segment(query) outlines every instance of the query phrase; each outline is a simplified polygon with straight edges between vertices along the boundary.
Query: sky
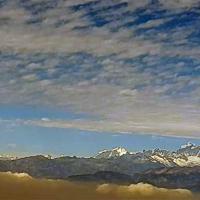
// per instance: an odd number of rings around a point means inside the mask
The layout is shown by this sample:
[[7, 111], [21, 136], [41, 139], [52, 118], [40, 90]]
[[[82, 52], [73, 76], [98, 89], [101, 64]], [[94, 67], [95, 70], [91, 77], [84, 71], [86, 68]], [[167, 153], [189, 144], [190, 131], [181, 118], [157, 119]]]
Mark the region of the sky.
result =
[[85, 156], [91, 155], [102, 149], [123, 146], [132, 151], [159, 147], [160, 148], [175, 149], [188, 140], [200, 145], [200, 33], [199, 29], [200, 21], [200, 0], [62, 0], [0, 0], [0, 142], [0, 153], [22, 155], [42, 153], [51, 153], [56, 155], [65, 154]]

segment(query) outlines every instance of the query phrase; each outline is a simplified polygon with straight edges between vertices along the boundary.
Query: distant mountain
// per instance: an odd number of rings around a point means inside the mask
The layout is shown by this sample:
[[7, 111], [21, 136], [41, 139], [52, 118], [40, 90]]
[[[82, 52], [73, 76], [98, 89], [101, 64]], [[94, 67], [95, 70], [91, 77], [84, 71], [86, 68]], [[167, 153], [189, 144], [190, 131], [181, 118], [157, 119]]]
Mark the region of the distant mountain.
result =
[[200, 146], [197, 146], [189, 142], [190, 143], [185, 144], [187, 145], [182, 145], [180, 149], [178, 151], [177, 149], [177, 154], [183, 154], [189, 156], [200, 156]]
[[15, 160], [19, 157], [16, 157], [8, 155], [0, 155], [0, 160]]
[[116, 147], [118, 148], [115, 148], [111, 150], [104, 150], [99, 152], [95, 157], [96, 158], [105, 158], [118, 157], [122, 156], [126, 154], [130, 154], [126, 149], [121, 147]]
[[156, 161], [162, 163], [166, 166], [172, 166], [170, 167], [176, 166], [187, 167], [200, 166], [200, 146], [196, 146], [193, 144], [189, 143], [185, 145], [180, 146], [182, 147], [181, 148], [174, 152], [159, 150], [159, 149], [152, 151], [152, 153], [151, 158], [152, 158]]
[[24, 172], [29, 174], [34, 177], [41, 178], [65, 179], [72, 175], [91, 174], [95, 173], [99, 171], [111, 171], [125, 174], [130, 175], [148, 170], [149, 169], [159, 168], [165, 166], [163, 164], [157, 163], [151, 161], [147, 158], [143, 158], [138, 155], [131, 157], [130, 154], [127, 158], [124, 154], [124, 156], [111, 158], [107, 159], [87, 158], [67, 157], [69, 156], [52, 159], [42, 156], [34, 156], [13, 160], [0, 160], [0, 171], [3, 172], [7, 171], [16, 172]]
[[0, 159], [0, 171], [3, 172], [9, 171], [14, 172], [24, 172], [29, 174], [34, 177], [39, 178], [66, 179], [71, 176], [81, 175], [94, 174], [100, 171], [107, 171], [132, 176], [139, 173], [144, 173], [145, 171], [157, 169], [161, 168], [184, 167], [191, 167], [200, 166], [200, 161], [199, 146], [196, 146], [189, 143], [189, 144], [182, 146], [181, 148], [174, 152], [158, 149], [132, 153], [123, 148], [118, 147], [111, 150], [105, 150], [97, 154], [96, 156], [88, 158], [83, 158], [64, 156], [56, 158], [52, 158], [51, 156], [46, 156], [40, 155], [27, 157], [18, 159]]
[[130, 176], [125, 174], [109, 171], [100, 171], [93, 174], [89, 174], [77, 175], [68, 177], [68, 180], [72, 181], [85, 182], [89, 182], [106, 183], [116, 183], [125, 184], [129, 184], [133, 182], [133, 178]]
[[128, 184], [126, 185], [132, 184], [141, 183], [139, 182], [148, 183], [159, 187], [170, 188], [175, 188], [173, 189], [180, 188], [187, 189], [191, 190], [195, 192], [200, 192], [200, 167], [174, 167], [170, 168], [164, 168], [149, 170], [148, 171], [131, 176], [119, 173], [107, 171], [101, 171], [94, 174], [88, 174], [82, 175], [72, 176], [68, 178], [70, 181], [89, 182], [103, 183]]
[[141, 157], [141, 159], [147, 159], [152, 162], [157, 163], [159, 163], [167, 167], [180, 166], [182, 167], [187, 166], [191, 166], [189, 167], [196, 166], [200, 166], [200, 146], [196, 146], [191, 143], [187, 143], [189, 144], [183, 145], [182, 144], [181, 148], [174, 152], [159, 149], [151, 150], [140, 152], [135, 153], [129, 152], [125, 149], [120, 147], [112, 149], [113, 150], [105, 150], [98, 153], [98, 154], [94, 157], [98, 159], [103, 158], [107, 159], [115, 157], [119, 157], [124, 156], [132, 158], [137, 157]]
[[183, 188], [198, 192], [200, 192], [200, 166], [195, 166], [197, 167], [179, 167], [165, 168], [149, 170], [143, 173], [138, 174], [134, 175], [133, 179], [134, 179], [135, 182], [143, 182], [152, 184], [156, 186], [167, 188]]

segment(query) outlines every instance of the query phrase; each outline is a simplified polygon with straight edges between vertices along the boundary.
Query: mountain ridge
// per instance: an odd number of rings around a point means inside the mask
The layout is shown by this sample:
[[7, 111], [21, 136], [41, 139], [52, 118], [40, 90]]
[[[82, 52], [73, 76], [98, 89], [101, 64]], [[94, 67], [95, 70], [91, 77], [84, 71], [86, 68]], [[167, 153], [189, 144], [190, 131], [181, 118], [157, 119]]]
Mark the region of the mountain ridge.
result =
[[[26, 173], [35, 178], [60, 179], [76, 181], [94, 182], [119, 183], [127, 184], [143, 182], [149, 183], [157, 186], [161, 186], [169, 188], [187, 188], [195, 191], [199, 191], [200, 185], [200, 163], [198, 159], [200, 158], [199, 151], [200, 146], [188, 145], [183, 146], [175, 152], [169, 152], [171, 151], [157, 149], [140, 152], [131, 153], [123, 148], [115, 148], [111, 150], [99, 152], [105, 156], [98, 157], [94, 156], [88, 158], [72, 156], [65, 156], [53, 158], [50, 156], [39, 155], [7, 160], [4, 159], [0, 160], [0, 172]], [[195, 157], [198, 160], [190, 160]]]
[[[104, 150], [91, 157], [87, 158], [94, 159], [107, 159], [105, 160], [114, 159], [123, 159], [130, 160], [135, 159], [133, 160], [139, 159], [137, 160], [143, 161], [145, 160], [154, 163], [158, 163], [164, 166], [169, 167], [176, 167], [174, 166], [187, 167], [200, 166], [200, 146], [197, 146], [189, 142], [187, 144], [183, 145], [181, 145], [181, 147], [175, 151], [171, 151], [163, 149], [159, 149], [159, 148], [151, 150], [145, 150], [137, 152], [131, 152], [122, 147], [116, 147], [112, 149], [108, 150]], [[66, 156], [57, 157], [53, 157], [50, 155], [37, 155], [35, 156], [30, 156], [24, 157], [25, 158], [30, 159], [28, 158], [33, 158], [37, 156], [40, 156], [50, 160], [58, 159], [71, 158], [83, 159], [87, 159], [86, 157]], [[0, 161], [5, 160], [18, 160], [23, 159], [23, 156], [22, 158], [10, 156], [0, 156]]]
[[67, 179], [71, 181], [81, 182], [85, 182], [108, 183], [112, 183], [116, 184], [120, 183], [122, 185], [127, 185], [141, 183], [141, 182], [151, 184], [158, 187], [162, 187], [170, 189], [188, 189], [194, 192], [200, 192], [200, 167], [196, 166], [198, 167], [180, 167], [162, 168], [145, 171], [146, 172], [136, 174], [132, 176], [114, 172], [110, 171], [100, 171], [96, 173], [92, 174], [88, 174], [72, 176], [71, 176]]
[[126, 148], [121, 147], [117, 147], [113, 149], [101, 151], [94, 157], [98, 159], [103, 158], [104, 158], [108, 159], [112, 157], [117, 157], [135, 155], [139, 155], [143, 154], [143, 156], [147, 157], [154, 162], [158, 162], [165, 165], [169, 167], [178, 166], [184, 167], [185, 166], [200, 166], [200, 146], [197, 146], [189, 142], [187, 144], [183, 145], [181, 145], [181, 147], [175, 151], [163, 150], [158, 148], [153, 150], [143, 150], [143, 152], [130, 152], [125, 149]]

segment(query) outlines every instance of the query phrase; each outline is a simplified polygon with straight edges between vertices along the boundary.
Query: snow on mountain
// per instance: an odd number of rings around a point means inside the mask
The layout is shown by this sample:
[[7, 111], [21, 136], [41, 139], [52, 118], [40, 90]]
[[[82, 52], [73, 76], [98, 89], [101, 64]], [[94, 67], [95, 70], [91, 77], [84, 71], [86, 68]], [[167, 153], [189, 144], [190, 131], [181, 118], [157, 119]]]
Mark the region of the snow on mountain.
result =
[[191, 143], [189, 143], [185, 145], [182, 145], [180, 149], [178, 150], [177, 151], [178, 154], [183, 154], [189, 156], [200, 156], [200, 146], [197, 146]]
[[190, 148], [195, 147], [195, 145], [190, 142], [186, 143], [188, 144], [181, 145], [181, 149]]
[[163, 150], [159, 149], [151, 150], [135, 153], [134, 154], [121, 147], [118, 147], [111, 150], [104, 150], [98, 153], [95, 157], [96, 158], [107, 158], [120, 157], [124, 155], [132, 159], [138, 159], [138, 155], [141, 159], [147, 159], [151, 161], [151, 162], [158, 163], [165, 165], [167, 167], [175, 167], [173, 166], [187, 167], [200, 166], [200, 146], [195, 146], [195, 145], [191, 143], [187, 143], [187, 144], [181, 146], [177, 151], [173, 152], [167, 150]]
[[129, 153], [125, 148], [119, 147], [117, 147], [111, 150], [104, 150], [99, 152], [95, 158], [108, 158], [115, 157], [119, 157], [126, 154], [130, 154]]
[[165, 165], [165, 166], [169, 166], [169, 167], [173, 166], [172, 162], [169, 161], [166, 157], [158, 155], [152, 155], [151, 158], [155, 161]]
[[16, 157], [8, 155], [0, 155], [0, 160], [15, 160], [19, 157]]
[[200, 157], [196, 156], [190, 156], [183, 158], [179, 157], [174, 159], [174, 164], [175, 162], [178, 166], [183, 167], [189, 167], [200, 166]]
[[196, 166], [200, 166], [200, 146], [195, 146], [195, 145], [191, 143], [187, 143], [186, 145], [182, 145], [180, 149], [179, 148], [176, 152], [164, 151], [154, 151], [152, 156], [151, 154], [151, 158], [158, 162], [163, 164], [166, 166], [179, 166], [184, 167], [186, 166], [191, 167]]

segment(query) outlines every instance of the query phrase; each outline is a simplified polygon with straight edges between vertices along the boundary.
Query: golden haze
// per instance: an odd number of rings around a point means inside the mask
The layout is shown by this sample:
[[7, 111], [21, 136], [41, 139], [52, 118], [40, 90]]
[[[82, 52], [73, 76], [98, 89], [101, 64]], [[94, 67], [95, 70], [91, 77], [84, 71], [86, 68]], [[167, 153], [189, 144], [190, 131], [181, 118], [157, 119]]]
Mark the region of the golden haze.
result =
[[33, 178], [26, 174], [20, 173], [22, 174], [6, 172], [8, 173], [0, 173], [0, 199], [5, 200], [162, 200], [169, 200], [173, 199], [180, 200], [198, 200], [199, 198], [187, 190], [180, 189], [176, 190], [170, 190], [162, 188], [158, 188], [151, 185], [147, 184], [140, 183], [135, 185], [124, 186], [108, 184], [103, 184], [99, 185], [97, 184], [75, 183], [70, 182], [66, 181], [56, 180], [41, 180]]

